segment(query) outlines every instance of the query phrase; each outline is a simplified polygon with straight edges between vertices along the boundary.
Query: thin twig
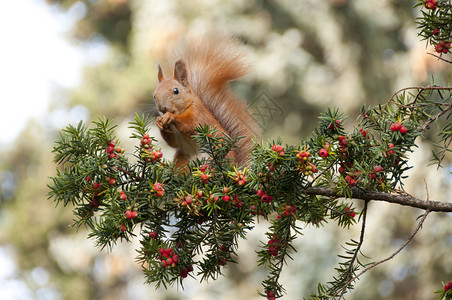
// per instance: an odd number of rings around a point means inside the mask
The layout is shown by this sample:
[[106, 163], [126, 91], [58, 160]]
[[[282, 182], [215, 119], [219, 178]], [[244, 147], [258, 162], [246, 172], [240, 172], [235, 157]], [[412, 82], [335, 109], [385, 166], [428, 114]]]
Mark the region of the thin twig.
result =
[[432, 123], [448, 111], [452, 109], [452, 102], [448, 104], [445, 109], [440, 112], [433, 117], [429, 118], [423, 125], [418, 128], [419, 133], [420, 132], [424, 130], [429, 127], [430, 124]]
[[[366, 226], [367, 213], [368, 203], [370, 201], [365, 201], [364, 206], [362, 213], [363, 218], [362, 221], [362, 225], [359, 243], [357, 247], [353, 257], [350, 264], [349, 269], [346, 276], [347, 276], [345, 280], [349, 279], [352, 275], [352, 273], [353, 265], [356, 259], [364, 241], [365, 226]], [[346, 291], [346, 288], [342, 288], [336, 292], [335, 296], [342, 290], [341, 294], [339, 298], [342, 298]]]
[[452, 90], [452, 87], [431, 86], [424, 87], [422, 86], [414, 86], [412, 87], [408, 87], [401, 89], [397, 91], [391, 96], [387, 102], [383, 107], [382, 111], [384, 111], [389, 104], [394, 98], [395, 96], [404, 91], [409, 90]]
[[431, 55], [439, 59], [440, 60], [445, 61], [443, 62], [451, 63], [452, 65], [452, 61], [447, 60], [443, 58], [440, 56], [438, 56], [432, 53], [427, 52], [428, 55]]
[[422, 226], [427, 216], [430, 212], [430, 210], [427, 210], [420, 221], [418, 225], [412, 234], [399, 249], [398, 249], [388, 257], [373, 264], [368, 267], [367, 267], [357, 275], [354, 277], [343, 286], [338, 292], [345, 289], [349, 285], [354, 281], [357, 279], [366, 272], [375, 267], [383, 263], [392, 259], [393, 258], [405, 248], [411, 241], [420, 229]]
[[144, 178], [137, 175], [133, 172], [127, 170], [120, 167], [117, 168], [117, 170], [122, 172], [132, 177], [137, 181], [142, 181], [143, 179]]

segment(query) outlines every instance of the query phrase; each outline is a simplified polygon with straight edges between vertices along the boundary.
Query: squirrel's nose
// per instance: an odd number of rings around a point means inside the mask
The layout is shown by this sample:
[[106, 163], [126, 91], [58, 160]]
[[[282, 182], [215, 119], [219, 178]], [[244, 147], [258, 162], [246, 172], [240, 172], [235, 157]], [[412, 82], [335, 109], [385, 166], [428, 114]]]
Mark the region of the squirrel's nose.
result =
[[165, 114], [168, 110], [168, 108], [164, 105], [162, 105], [157, 102], [157, 106], [159, 111], [163, 114]]

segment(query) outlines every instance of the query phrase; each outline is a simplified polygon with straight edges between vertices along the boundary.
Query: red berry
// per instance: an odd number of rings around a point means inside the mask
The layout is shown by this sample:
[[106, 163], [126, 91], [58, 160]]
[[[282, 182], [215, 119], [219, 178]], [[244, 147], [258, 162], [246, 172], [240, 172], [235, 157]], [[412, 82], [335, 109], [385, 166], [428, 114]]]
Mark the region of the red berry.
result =
[[106, 152], [109, 153], [109, 154], [114, 152], [114, 147], [110, 146], [109, 146], [106, 148]]
[[273, 198], [273, 197], [266, 194], [265, 194], [261, 196], [261, 200], [265, 203], [269, 203], [272, 202]]
[[94, 183], [93, 184], [93, 189], [95, 189], [95, 190], [101, 187], [101, 184], [96, 182]]
[[185, 198], [185, 201], [187, 204], [191, 204], [193, 200], [192, 196], [191, 195], [187, 195]]
[[158, 234], [154, 231], [153, 231], [149, 233], [149, 238], [153, 239], [157, 239], [158, 238]]
[[173, 263], [174, 262], [176, 263], [179, 262], [179, 256], [175, 254], [175, 255], [172, 256]]
[[100, 206], [99, 199], [95, 197], [94, 197], [91, 203], [92, 206], [96, 208], [98, 208]]
[[203, 183], [207, 183], [209, 181], [210, 175], [204, 174], [202, 174], [201, 177], [201, 179]]
[[151, 144], [152, 142], [153, 141], [149, 139], [149, 135], [145, 134], [140, 140], [140, 144], [145, 147], [147, 146], [149, 148], [148, 144]]
[[224, 194], [228, 193], [228, 187], [224, 187], [222, 190], [222, 191]]
[[155, 190], [156, 191], [158, 192], [163, 191], [163, 187], [162, 187], [161, 183], [157, 182], [153, 184], [153, 186]]
[[374, 172], [377, 173], [383, 171], [383, 168], [380, 166], [375, 166], [373, 169]]
[[437, 36], [440, 34], [440, 29], [439, 28], [435, 28], [432, 32], [432, 35]]
[[335, 122], [331, 123], [329, 127], [328, 128], [329, 130], [333, 130], [340, 127], [341, 123], [341, 121], [339, 120], [335, 120]]
[[359, 129], [359, 132], [362, 132], [360, 133], [364, 136], [362, 137], [367, 137], [367, 132], [363, 129]]
[[188, 275], [188, 271], [185, 269], [184, 269], [180, 271], [179, 276], [183, 278], [186, 278]]
[[319, 155], [322, 157], [326, 157], [328, 156], [328, 152], [325, 148], [321, 148], [319, 151]]
[[121, 225], [120, 228], [122, 232], [126, 231], [126, 226], [125, 225]]
[[426, 0], [424, 7], [427, 9], [435, 9], [437, 6], [437, 0]]
[[232, 201], [232, 202], [235, 207], [241, 208], [243, 206], [243, 202], [239, 200], [237, 196], [234, 196], [233, 200]]
[[390, 129], [393, 131], [399, 131], [401, 127], [401, 123], [400, 122], [396, 122], [392, 124], [391, 127], [393, 127], [394, 130]]
[[269, 171], [274, 171], [275, 169], [275, 164], [274, 163], [270, 163], [268, 167], [269, 169]]
[[222, 200], [226, 202], [230, 200], [230, 196], [226, 195], [225, 194], [222, 198]]
[[267, 300], [275, 300], [276, 298], [272, 290], [266, 290], [267, 298]]
[[[213, 201], [215, 203], [218, 199], [219, 198], [214, 195], [212, 193], [209, 197], [209, 199]], [[210, 204], [209, 200], [208, 201]]]
[[448, 53], [451, 46], [451, 43], [446, 43], [445, 41], [441, 41], [440, 43], [435, 46], [435, 50], [439, 53]]
[[401, 126], [400, 131], [401, 134], [406, 134], [407, 130], [408, 129], [404, 126]]
[[346, 146], [348, 143], [348, 139], [344, 136], [340, 135], [342, 136], [339, 136], [339, 144], [342, 146]]
[[277, 256], [279, 251], [281, 247], [278, 245], [279, 241], [276, 237], [274, 237], [268, 241], [269, 248], [268, 249], [268, 253], [273, 256]]
[[114, 147], [115, 147], [116, 144], [114, 140], [112, 140], [109, 142], [109, 146]]
[[[386, 152], [386, 157], [387, 157], [391, 154], [392, 154], [396, 153], [392, 150], [390, 150]], [[390, 149], [394, 148], [394, 144], [392, 143], [391, 142], [388, 146], [389, 150]]]
[[114, 185], [116, 182], [117, 181], [113, 178], [112, 177], [109, 181], [110, 186], [111, 185]]
[[129, 210], [125, 212], [125, 215], [127, 219], [130, 219], [135, 218], [133, 217], [137, 215], [133, 213], [135, 212], [133, 212]]
[[351, 207], [347, 207], [345, 210], [347, 213], [346, 214], [353, 218], [356, 216], [356, 213], [349, 208]]
[[444, 286], [444, 291], [446, 292], [450, 289], [452, 288], [452, 281], [450, 281], [445, 285]]
[[284, 150], [283, 146], [279, 145], [273, 145], [272, 148], [272, 150], [280, 154], [280, 155], [284, 155]]
[[204, 172], [208, 169], [209, 165], [207, 164], [205, 164], [201, 166], [200, 169], [201, 172]]
[[263, 190], [261, 189], [259, 189], [256, 194], [259, 196], [263, 196], [265, 194]]
[[352, 179], [350, 175], [346, 175], [345, 180], [349, 183], [351, 179]]
[[127, 199], [127, 195], [124, 193], [120, 193], [120, 199], [124, 201]]

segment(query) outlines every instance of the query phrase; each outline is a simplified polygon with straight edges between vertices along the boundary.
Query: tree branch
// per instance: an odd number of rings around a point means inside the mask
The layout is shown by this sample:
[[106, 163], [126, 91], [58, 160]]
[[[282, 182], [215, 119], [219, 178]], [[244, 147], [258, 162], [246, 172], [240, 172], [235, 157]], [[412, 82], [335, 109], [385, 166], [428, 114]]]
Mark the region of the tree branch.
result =
[[427, 90], [452, 90], [452, 87], [433, 86], [411, 86], [413, 87], [409, 87], [403, 88], [397, 91], [392, 95], [384, 106], [383, 105], [384, 109], [382, 110], [386, 109], [386, 107], [394, 98], [398, 94], [407, 90], [422, 90], [420, 91]]
[[349, 281], [337, 292], [335, 296], [342, 290], [346, 289], [348, 285], [349, 285], [354, 281], [357, 279], [362, 275], [371, 269], [381, 264], [390, 260], [396, 256], [399, 253], [409, 244], [420, 229], [422, 226], [426, 218], [430, 212], [431, 211], [427, 209], [426, 213], [424, 214], [422, 218], [419, 222], [416, 228], [410, 237], [405, 241], [403, 245], [388, 257], [377, 262], [367, 267], [357, 275], [354, 277]]
[[[399, 195], [376, 191], [368, 190], [353, 189], [352, 198], [370, 201], [372, 200], [377, 201], [383, 201], [412, 207], [431, 211], [436, 212], [452, 212], [452, 203], [442, 202], [436, 201], [422, 200], [414, 197], [410, 195]], [[318, 195], [336, 198], [345, 197], [345, 195], [338, 193], [333, 189], [329, 188], [317, 187], [311, 187], [306, 190], [306, 194], [311, 195]]]
[[438, 56], [432, 53], [428, 52], [426, 53], [429, 55], [431, 55], [439, 59], [440, 60], [445, 61], [443, 62], [451, 63], [452, 65], [452, 61], [447, 60], [443, 58], [440, 56]]

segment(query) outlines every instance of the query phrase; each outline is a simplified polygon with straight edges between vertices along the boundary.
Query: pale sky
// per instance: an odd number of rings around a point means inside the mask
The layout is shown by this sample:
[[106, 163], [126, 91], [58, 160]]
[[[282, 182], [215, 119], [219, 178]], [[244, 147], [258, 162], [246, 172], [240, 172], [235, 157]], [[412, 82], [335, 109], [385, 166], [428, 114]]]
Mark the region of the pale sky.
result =
[[15, 0], [13, 1], [2, 1], [0, 8], [0, 36], [2, 40], [0, 48], [0, 145], [8, 145], [22, 130], [28, 118], [43, 118], [51, 99], [51, 87], [56, 85], [68, 88], [76, 86], [80, 82], [82, 57], [79, 51], [67, 41], [67, 32], [74, 23], [75, 18], [73, 13], [63, 13], [45, 4], [43, 0]]
[[[47, 117], [46, 112], [51, 101], [52, 87], [59, 86], [65, 88], [76, 87], [80, 82], [83, 56], [81, 51], [67, 41], [67, 32], [78, 16], [72, 12], [64, 14], [45, 4], [43, 0], [14, 0], [12, 1], [2, 1], [0, 5], [0, 117], [0, 146], [9, 146], [23, 129], [28, 119], [32, 118], [43, 120]], [[32, 275], [42, 286], [34, 296], [25, 283], [17, 278], [18, 270], [11, 259], [14, 255], [12, 247], [2, 246], [0, 250], [0, 282], [1, 298], [6, 300], [21, 299], [59, 299], [59, 295], [54, 290], [45, 288], [49, 276], [43, 268], [37, 268], [32, 271]]]

